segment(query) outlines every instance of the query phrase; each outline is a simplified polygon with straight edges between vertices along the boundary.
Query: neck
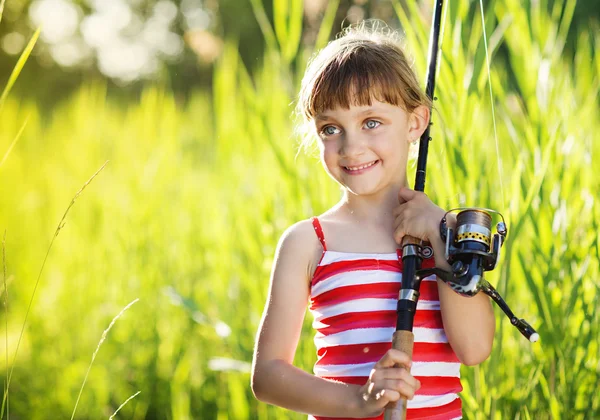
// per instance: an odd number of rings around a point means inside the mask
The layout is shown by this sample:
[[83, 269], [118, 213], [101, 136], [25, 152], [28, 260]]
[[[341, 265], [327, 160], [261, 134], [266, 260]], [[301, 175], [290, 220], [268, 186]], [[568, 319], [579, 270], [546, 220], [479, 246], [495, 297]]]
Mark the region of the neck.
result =
[[394, 220], [393, 211], [399, 204], [398, 194], [401, 187], [409, 187], [405, 178], [383, 191], [367, 196], [359, 196], [346, 191], [339, 207], [346, 209], [350, 214], [352, 218], [363, 222], [368, 221], [374, 224], [386, 226], [392, 226]]

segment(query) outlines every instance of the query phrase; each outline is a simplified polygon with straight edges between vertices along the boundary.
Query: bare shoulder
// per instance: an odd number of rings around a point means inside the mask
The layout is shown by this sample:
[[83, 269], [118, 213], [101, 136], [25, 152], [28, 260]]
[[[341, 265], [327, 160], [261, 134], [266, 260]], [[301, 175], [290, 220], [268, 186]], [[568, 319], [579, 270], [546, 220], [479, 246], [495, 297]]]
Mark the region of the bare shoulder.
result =
[[311, 277], [323, 251], [313, 225], [311, 219], [307, 219], [298, 222], [289, 227], [282, 235], [279, 241], [276, 257], [276, 261], [287, 260], [292, 260], [296, 263], [305, 267], [307, 278]]
[[272, 269], [270, 286], [257, 339], [255, 355], [255, 371], [260, 369], [260, 365], [268, 361], [281, 360], [292, 363], [301, 331], [310, 292], [310, 280], [312, 276], [312, 271], [318, 262], [317, 252], [320, 245], [310, 220], [304, 220], [289, 227], [282, 235], [278, 244]]
[[306, 244], [310, 244], [312, 242], [316, 242], [318, 245], [318, 239], [316, 235], [315, 237], [314, 227], [311, 219], [306, 219], [301, 221], [297, 222], [286, 229], [282, 235], [282, 240], [288, 240], [294, 242], [294, 243], [299, 242]]

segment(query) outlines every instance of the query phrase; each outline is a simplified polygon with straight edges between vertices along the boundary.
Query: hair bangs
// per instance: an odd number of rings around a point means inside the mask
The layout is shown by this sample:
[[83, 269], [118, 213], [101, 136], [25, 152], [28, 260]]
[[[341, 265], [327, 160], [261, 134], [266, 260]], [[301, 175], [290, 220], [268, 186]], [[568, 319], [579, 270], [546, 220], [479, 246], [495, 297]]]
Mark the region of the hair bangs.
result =
[[322, 71], [314, 82], [309, 101], [304, 111], [306, 117], [313, 120], [317, 115], [329, 109], [341, 108], [348, 109], [352, 106], [367, 106], [372, 104], [373, 99], [407, 109], [407, 105], [403, 98], [410, 95], [410, 90], [404, 81], [402, 75], [391, 66], [388, 58], [371, 49], [360, 47], [340, 55], [337, 59], [330, 62]]

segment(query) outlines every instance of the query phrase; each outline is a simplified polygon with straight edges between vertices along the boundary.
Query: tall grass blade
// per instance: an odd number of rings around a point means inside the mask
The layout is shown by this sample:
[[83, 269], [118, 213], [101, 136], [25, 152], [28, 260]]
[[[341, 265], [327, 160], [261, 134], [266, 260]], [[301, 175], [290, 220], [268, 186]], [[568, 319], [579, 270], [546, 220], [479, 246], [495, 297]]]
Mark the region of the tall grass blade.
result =
[[[100, 348], [106, 338], [108, 333], [116, 322], [123, 314], [127, 310], [134, 304], [139, 301], [139, 298], [136, 298], [122, 309], [113, 319], [109, 325], [106, 330], [103, 331], [102, 335], [97, 347], [92, 356], [92, 358], [87, 370], [82, 384], [71, 416], [71, 420], [74, 418], [80, 399], [82, 393], [88, 377], [89, 373], [97, 355]], [[118, 411], [122, 407], [119, 407]], [[129, 400], [128, 399], [123, 405]]]
[[340, 0], [330, 0], [327, 4], [327, 6], [321, 23], [319, 29], [315, 45], [315, 50], [319, 50], [326, 46], [330, 38], [339, 4]]
[[4, 8], [5, 4], [5, 0], [0, 0], [0, 22], [1, 24]]
[[0, 162], [0, 169], [8, 157], [14, 147], [20, 138], [26, 126], [29, 119], [29, 117], [27, 117], [21, 128], [9, 146], [2, 159]]
[[291, 10], [290, 13], [287, 31], [287, 39], [284, 48], [284, 56], [287, 62], [291, 62], [296, 57], [302, 36], [303, 18], [303, 0], [292, 0]]
[[[3, 263], [3, 272], [4, 294], [5, 318], [5, 350], [6, 354], [5, 367], [5, 371], [8, 372], [8, 293], [6, 277], [7, 266], [6, 263], [6, 248], [5, 244], [6, 240], [6, 231], [5, 229], [2, 243]], [[4, 395], [6, 395], [6, 405], [7, 419], [9, 419], [9, 404], [8, 387], [8, 383], [9, 382], [5, 381], [4, 386]], [[3, 410], [0, 414], [2, 418], [4, 414]], [[3, 3], [0, 7], [0, 13], [3, 6]]]
[[31, 53], [36, 43], [41, 31], [41, 27], [37, 29], [25, 48], [12, 71], [8, 81], [0, 97], [0, 112], [1, 112], [4, 102], [9, 93], [17, 79], [20, 73]]
[[20, 332], [16, 347], [12, 365], [8, 377], [6, 388], [6, 392], [3, 398], [2, 406], [0, 410], [0, 413], [3, 413], [8, 394], [10, 383], [15, 366], [19, 347], [22, 339], [33, 302], [45, 265], [54, 242], [60, 231], [64, 226], [66, 222], [65, 220], [72, 206], [83, 191], [104, 168], [108, 162], [107, 160], [88, 180], [74, 196], [59, 222], [55, 232], [46, 253], [36, 280], [32, 294], [25, 314], [25, 318]]
[[266, 42], [269, 49], [273, 51], [278, 51], [277, 43], [277, 39], [264, 8], [261, 0], [250, 0], [251, 5], [256, 19], [262, 32]]
[[113, 420], [117, 413], [131, 400], [141, 393], [141, 391], [138, 391], [138, 392], [129, 397], [128, 399], [124, 401], [110, 417], [109, 420]]
[[577, 1], [575, 0], [565, 0], [564, 7], [562, 13], [562, 19], [561, 17], [555, 44], [554, 42], [551, 47], [554, 53], [559, 55], [562, 54], [567, 38], [568, 33], [571, 27], [572, 21], [574, 14]]
[[274, 23], [275, 33], [281, 49], [285, 48], [288, 40], [288, 27], [287, 23], [289, 15], [289, 0], [273, 0], [273, 16]]

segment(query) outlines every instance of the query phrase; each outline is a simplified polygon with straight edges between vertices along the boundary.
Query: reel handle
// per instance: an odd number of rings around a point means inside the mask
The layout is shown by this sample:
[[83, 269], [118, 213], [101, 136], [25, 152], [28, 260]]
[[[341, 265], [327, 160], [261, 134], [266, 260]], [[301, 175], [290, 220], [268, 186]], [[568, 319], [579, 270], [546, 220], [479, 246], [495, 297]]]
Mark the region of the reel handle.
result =
[[[473, 296], [481, 291], [490, 297], [503, 311], [510, 320], [511, 324], [516, 327], [523, 336], [533, 343], [539, 341], [539, 335], [536, 331], [526, 320], [517, 318], [508, 305], [502, 297], [493, 286], [482, 277], [478, 276], [477, 286], [472, 293], [464, 296]], [[434, 274], [451, 287], [457, 293], [457, 287], [454, 281], [454, 273], [437, 268], [430, 269], [422, 269], [417, 272], [417, 278], [421, 279]]]
[[515, 326], [523, 336], [533, 343], [539, 341], [539, 335], [533, 327], [525, 320], [517, 318], [501, 296], [491, 284], [484, 280], [481, 280], [481, 290], [483, 292], [494, 300], [507, 316], [510, 320], [511, 324]]

